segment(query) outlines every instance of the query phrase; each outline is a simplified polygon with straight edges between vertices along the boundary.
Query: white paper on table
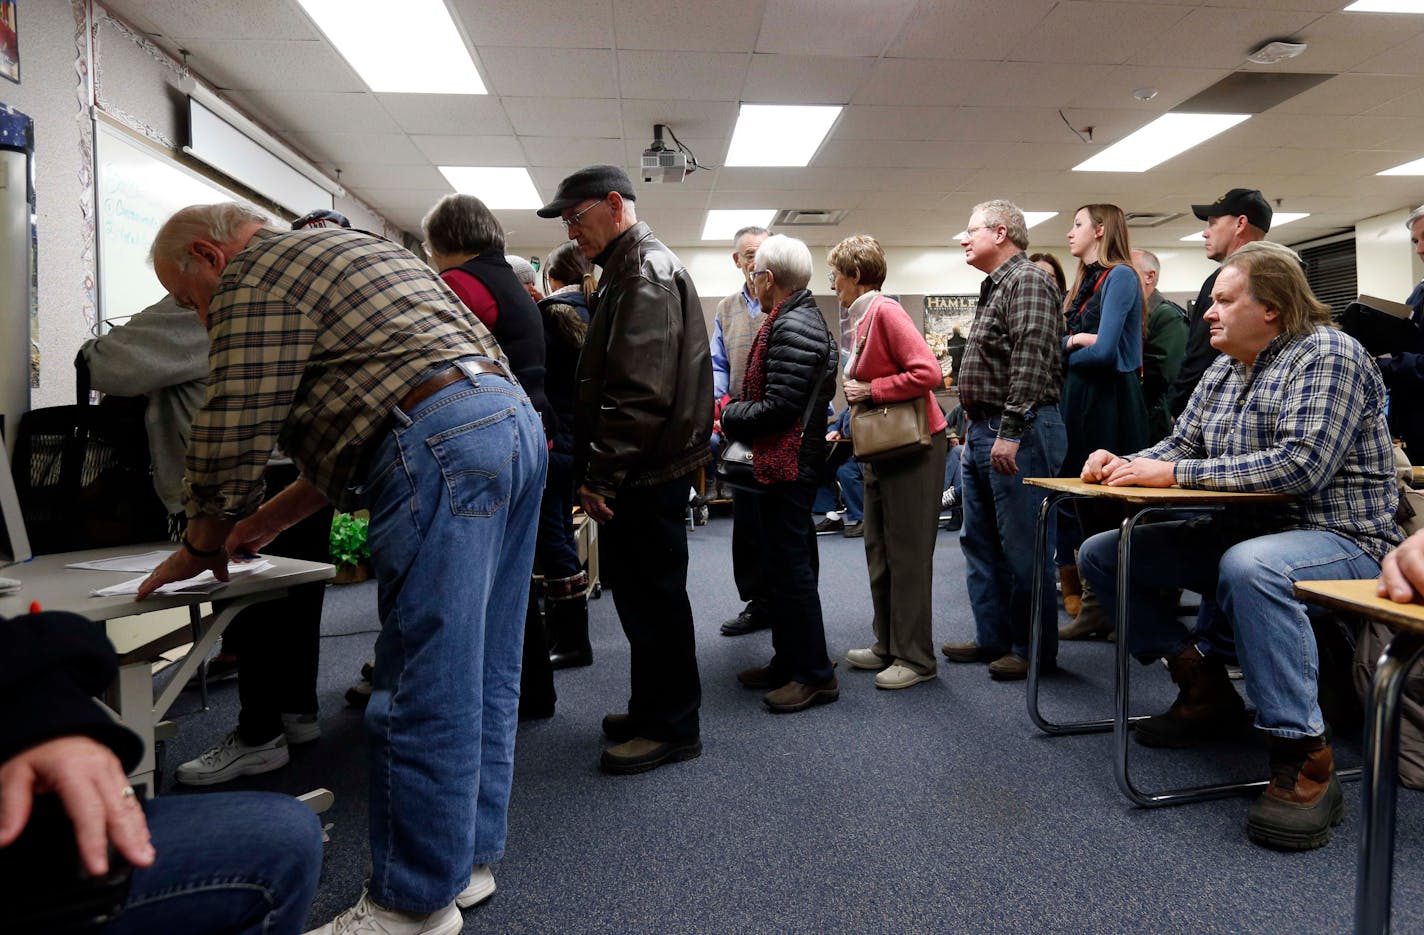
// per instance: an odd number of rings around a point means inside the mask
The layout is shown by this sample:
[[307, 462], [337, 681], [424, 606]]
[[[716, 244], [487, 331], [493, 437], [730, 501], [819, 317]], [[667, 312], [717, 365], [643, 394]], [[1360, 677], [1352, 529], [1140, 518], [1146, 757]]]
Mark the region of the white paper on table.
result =
[[[160, 594], [206, 594], [214, 592], [224, 587], [228, 583], [217, 580], [210, 569], [196, 576], [182, 581], [171, 582], [160, 587], [155, 593]], [[228, 570], [230, 580], [237, 580], [273, 568], [272, 563], [264, 559], [250, 562], [229, 565]], [[93, 591], [91, 596], [119, 596], [136, 594], [140, 585], [149, 576], [143, 575], [124, 582]]]
[[138, 573], [150, 573], [176, 550], [156, 550], [147, 553], [121, 556], [108, 559], [73, 563], [64, 567], [78, 569]]

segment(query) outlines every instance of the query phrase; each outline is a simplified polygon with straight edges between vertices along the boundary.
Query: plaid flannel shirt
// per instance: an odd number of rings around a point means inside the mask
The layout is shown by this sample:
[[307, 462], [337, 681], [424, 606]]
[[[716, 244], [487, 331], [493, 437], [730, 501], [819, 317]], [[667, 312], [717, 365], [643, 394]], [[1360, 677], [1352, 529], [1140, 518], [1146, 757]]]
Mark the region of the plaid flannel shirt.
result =
[[380, 442], [391, 411], [437, 365], [476, 355], [505, 360], [495, 339], [428, 266], [399, 245], [355, 230], [320, 229], [294, 232], [261, 231], [225, 267], [209, 310], [209, 386], [206, 402], [193, 421], [184, 484], [187, 515], [244, 516], [261, 504], [263, 468], [276, 444], [296, 462], [302, 474], [342, 510], [360, 506], [354, 490], [367, 448]]
[[1290, 502], [1229, 511], [1222, 519], [1235, 531], [1258, 535], [1290, 529], [1324, 529], [1348, 537], [1378, 561], [1401, 539], [1395, 520], [1397, 495], [1392, 444], [1384, 413], [1385, 387], [1375, 363], [1355, 340], [1330, 327], [1317, 327], [1306, 335], [1281, 334], [1269, 343], [1250, 368], [1224, 354], [1208, 368], [1167, 440], [1132, 456], [1172, 461], [1177, 482], [1181, 487], [1229, 491], [1286, 493], [1297, 497]]
[[1063, 367], [1061, 339], [1065, 329], [1062, 311], [1063, 297], [1051, 277], [1020, 252], [1009, 257], [985, 278], [957, 378], [962, 403], [971, 417], [983, 418], [985, 413], [1002, 414], [998, 437], [1019, 440], [1038, 406], [1056, 403], [1060, 398]]

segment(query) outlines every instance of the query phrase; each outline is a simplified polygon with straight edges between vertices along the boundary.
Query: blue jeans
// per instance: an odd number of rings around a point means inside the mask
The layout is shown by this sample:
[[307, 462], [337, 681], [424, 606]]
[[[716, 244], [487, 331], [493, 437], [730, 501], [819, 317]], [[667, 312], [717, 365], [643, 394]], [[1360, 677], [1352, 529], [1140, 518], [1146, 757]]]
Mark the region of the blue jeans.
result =
[[230, 933], [237, 935], [289, 935], [300, 933], [316, 890], [322, 857], [321, 832], [317, 816], [294, 798], [271, 793], [241, 792], [198, 795], [170, 795], [143, 804], [157, 857], [152, 867], [135, 868], [127, 900], [121, 917], [101, 930], [106, 935], [146, 935], [153, 932]]
[[468, 882], [471, 865], [498, 860], [503, 854], [512, 773], [524, 624], [547, 453], [540, 419], [519, 386], [503, 376], [479, 375], [477, 380], [461, 380], [435, 393], [409, 413], [392, 412], [393, 427], [373, 456], [363, 497], [371, 513], [369, 540], [377, 580], [381, 631], [377, 640], [373, 692], [364, 718], [371, 738], [369, 817], [373, 869], [368, 892], [384, 908], [426, 913], [447, 906]]
[[962, 482], [961, 475], [961, 466], [963, 451], [963, 445], [957, 444], [949, 447], [947, 451], [944, 479], [944, 489], [954, 489], [957, 496]]
[[[1066, 434], [1057, 406], [1042, 406], [1024, 433], [1016, 454], [1017, 472], [1008, 476], [993, 471], [989, 459], [1001, 420], [970, 420], [961, 466], [964, 521], [960, 544], [966, 561], [967, 589], [975, 617], [977, 645], [989, 651], [1028, 656], [1035, 533], [1038, 511], [1047, 491], [1022, 484], [1025, 477], [1057, 477], [1066, 448]], [[1042, 661], [1055, 662], [1057, 649], [1055, 594], [1050, 578], [1053, 537], [1050, 529], [1048, 552], [1044, 557], [1042, 617], [1046, 622], [1042, 645]]]
[[847, 460], [836, 469], [836, 478], [839, 483], [845, 505], [845, 522], [849, 524], [860, 523], [864, 518], [864, 486], [862, 468], [859, 462], [852, 458]]
[[[1296, 530], [1235, 540], [1207, 517], [1137, 526], [1132, 540], [1131, 623], [1129, 650], [1145, 662], [1174, 655], [1193, 642], [1204, 655], [1240, 659], [1246, 689], [1257, 709], [1256, 725], [1271, 734], [1291, 738], [1321, 736], [1325, 727], [1318, 701], [1318, 650], [1305, 606], [1293, 598], [1293, 583], [1302, 580], [1369, 578], [1379, 575], [1379, 564], [1350, 539], [1325, 530]], [[1116, 620], [1117, 530], [1089, 537], [1079, 552], [1080, 567], [1108, 615]], [[1191, 632], [1178, 621], [1162, 588], [1185, 587], [1204, 596], [1197, 624]]]

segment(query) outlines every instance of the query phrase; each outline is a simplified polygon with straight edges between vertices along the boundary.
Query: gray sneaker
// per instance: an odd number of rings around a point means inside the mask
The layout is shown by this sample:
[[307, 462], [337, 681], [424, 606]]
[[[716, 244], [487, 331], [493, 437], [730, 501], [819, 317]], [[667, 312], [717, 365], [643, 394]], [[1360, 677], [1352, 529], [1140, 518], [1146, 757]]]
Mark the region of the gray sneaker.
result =
[[286, 739], [289, 744], [302, 744], [312, 742], [320, 738], [321, 731], [320, 722], [316, 713], [303, 714], [299, 713], [282, 713], [281, 718]]
[[196, 758], [180, 765], [175, 772], [177, 781], [186, 785], [203, 786], [223, 783], [240, 776], [266, 773], [286, 766], [290, 759], [286, 735], [281, 733], [271, 741], [260, 745], [250, 746], [242, 742], [235, 729], [220, 743]]

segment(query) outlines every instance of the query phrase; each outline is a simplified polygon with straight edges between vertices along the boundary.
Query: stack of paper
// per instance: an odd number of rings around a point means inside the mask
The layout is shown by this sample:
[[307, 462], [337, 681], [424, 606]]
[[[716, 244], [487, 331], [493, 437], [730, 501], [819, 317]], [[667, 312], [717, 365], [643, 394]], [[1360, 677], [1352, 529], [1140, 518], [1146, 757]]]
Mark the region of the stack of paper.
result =
[[[227, 584], [216, 579], [212, 571], [208, 570], [192, 578], [163, 585], [154, 593], [161, 594], [207, 594], [219, 590]], [[93, 591], [92, 596], [117, 596], [137, 594], [138, 588], [148, 576], [147, 572], [133, 579]], [[272, 562], [260, 559], [252, 562], [228, 564], [229, 580], [238, 580], [272, 568]], [[106, 569], [111, 570], [131, 570], [127, 569]]]

